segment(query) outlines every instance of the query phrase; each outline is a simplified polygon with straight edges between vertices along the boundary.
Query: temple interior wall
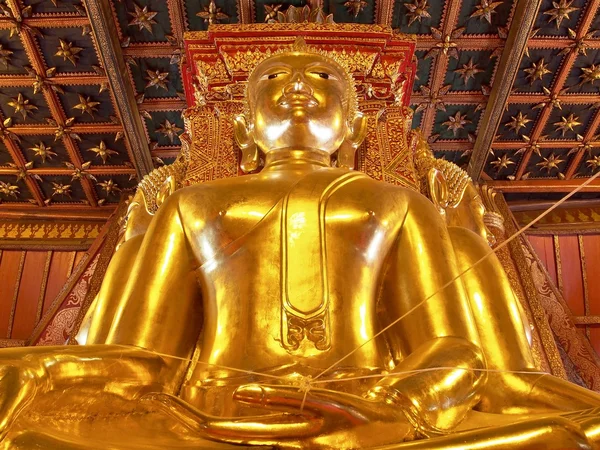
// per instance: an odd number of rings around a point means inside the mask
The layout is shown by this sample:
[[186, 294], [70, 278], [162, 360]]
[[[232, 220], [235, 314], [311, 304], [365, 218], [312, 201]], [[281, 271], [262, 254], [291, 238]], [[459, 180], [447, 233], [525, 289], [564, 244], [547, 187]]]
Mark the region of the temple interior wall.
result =
[[528, 237], [538, 256], [545, 266], [553, 281], [561, 292], [570, 309], [577, 327], [585, 332], [596, 352], [600, 355], [600, 233], [594, 234], [561, 234], [529, 234]]
[[29, 337], [34, 329], [59, 293], [76, 266], [84, 255], [85, 251], [66, 251], [0, 250], [0, 341], [8, 340], [5, 345], [18, 345]]

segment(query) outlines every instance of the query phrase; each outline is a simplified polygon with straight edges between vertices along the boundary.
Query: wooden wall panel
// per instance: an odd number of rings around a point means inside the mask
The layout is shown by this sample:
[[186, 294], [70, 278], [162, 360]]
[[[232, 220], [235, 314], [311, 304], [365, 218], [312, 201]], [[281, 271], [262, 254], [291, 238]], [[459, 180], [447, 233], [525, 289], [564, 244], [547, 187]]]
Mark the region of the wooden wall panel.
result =
[[59, 293], [76, 266], [84, 257], [87, 252], [79, 251], [54, 251], [0, 250], [0, 339], [25, 340], [29, 338], [33, 330]]
[[531, 235], [527, 236], [538, 256], [554, 280], [556, 285], [562, 293], [574, 317], [574, 321], [580, 329], [586, 333], [594, 349], [600, 356], [600, 234], [568, 234], [568, 230], [555, 234]]
[[552, 239], [547, 239], [547, 236], [542, 236], [530, 235], [528, 238], [538, 256], [544, 264], [555, 285], [558, 286], [557, 273], [555, 259], [554, 243]]
[[557, 266], [561, 266], [559, 285], [563, 295], [573, 314], [580, 316], [586, 315], [584, 303], [583, 279], [580, 252], [577, 236], [558, 236], [559, 246], [556, 246], [557, 252]]
[[50, 265], [49, 278], [43, 305], [42, 315], [47, 311], [52, 302], [56, 297], [64, 285], [70, 274], [74, 252], [61, 252], [55, 251], [53, 253]]
[[36, 323], [36, 315], [38, 307], [39, 296], [44, 276], [44, 271], [46, 256], [46, 252], [26, 252], [22, 278], [18, 288], [18, 292], [15, 312], [11, 336], [12, 339], [27, 339], [30, 335]]
[[15, 303], [15, 292], [17, 285], [19, 274], [19, 270], [22, 258], [24, 252], [20, 251], [13, 251], [3, 250], [0, 261], [0, 338], [10, 338], [9, 333], [11, 326], [13, 307]]

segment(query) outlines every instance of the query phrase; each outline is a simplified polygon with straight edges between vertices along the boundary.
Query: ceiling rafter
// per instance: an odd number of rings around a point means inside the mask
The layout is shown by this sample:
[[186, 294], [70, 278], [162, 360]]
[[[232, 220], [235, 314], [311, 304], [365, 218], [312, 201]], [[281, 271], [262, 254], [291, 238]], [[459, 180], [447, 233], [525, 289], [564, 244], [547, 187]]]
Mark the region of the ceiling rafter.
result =
[[395, 0], [376, 0], [375, 5], [375, 23], [380, 25], [384, 25], [391, 26], [392, 22]]
[[[568, 193], [581, 186], [587, 179], [557, 180], [559, 179], [531, 179], [527, 180], [512, 181], [498, 180], [488, 180], [485, 182], [497, 190], [504, 193]], [[597, 192], [600, 188], [600, 180], [596, 179], [580, 191], [583, 192]]]
[[[60, 75], [52, 77], [52, 83], [57, 85], [64, 86], [77, 85], [81, 86], [90, 85], [100, 85], [106, 82], [108, 78], [101, 76], [90, 75], [92, 76], [76, 74], [78, 75]], [[28, 75], [0, 75], [0, 89], [6, 87], [31, 87], [33, 83], [34, 79]]]
[[114, 97], [120, 117], [132, 154], [139, 180], [153, 169], [152, 159], [141, 119], [137, 111], [135, 92], [131, 84], [126, 79], [127, 70], [124, 62], [117, 28], [113, 16], [112, 9], [107, 0], [89, 0], [85, 3], [90, 19], [90, 26], [99, 51], [99, 56], [108, 77], [108, 82]]
[[[91, 175], [135, 175], [135, 169], [121, 166], [96, 166], [88, 168], [85, 172]], [[73, 170], [66, 168], [33, 168], [26, 171], [31, 175], [52, 175], [67, 176], [71, 177], [73, 174]], [[8, 167], [0, 167], [0, 175], [15, 175], [18, 170]]]
[[467, 170], [470, 176], [477, 180], [481, 176], [495, 135], [500, 124], [507, 100], [518, 72], [519, 65], [526, 48], [528, 40], [536, 18], [538, 10], [542, 0], [519, 0], [516, 5], [507, 41], [495, 74], [495, 79], [483, 117], [480, 123], [477, 137]]
[[246, 24], [254, 22], [255, 14], [255, 5], [253, 0], [236, 0], [236, 6], [238, 14], [239, 19], [239, 23]]
[[[76, 123], [68, 129], [77, 134], [101, 134], [105, 133], [110, 134], [122, 131], [122, 126], [110, 123], [96, 123], [90, 124], [80, 123]], [[55, 135], [57, 128], [49, 125], [16, 125], [7, 128], [7, 130], [19, 136], [38, 135]]]

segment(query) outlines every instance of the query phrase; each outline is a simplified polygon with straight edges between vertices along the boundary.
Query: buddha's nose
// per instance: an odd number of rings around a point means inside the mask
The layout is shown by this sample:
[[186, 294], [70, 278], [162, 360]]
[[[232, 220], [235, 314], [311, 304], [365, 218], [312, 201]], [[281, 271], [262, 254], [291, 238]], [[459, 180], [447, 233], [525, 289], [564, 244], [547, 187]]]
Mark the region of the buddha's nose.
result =
[[296, 74], [288, 84], [284, 86], [283, 91], [284, 95], [295, 94], [303, 94], [312, 97], [313, 95], [313, 90], [306, 82], [304, 78], [301, 74]]

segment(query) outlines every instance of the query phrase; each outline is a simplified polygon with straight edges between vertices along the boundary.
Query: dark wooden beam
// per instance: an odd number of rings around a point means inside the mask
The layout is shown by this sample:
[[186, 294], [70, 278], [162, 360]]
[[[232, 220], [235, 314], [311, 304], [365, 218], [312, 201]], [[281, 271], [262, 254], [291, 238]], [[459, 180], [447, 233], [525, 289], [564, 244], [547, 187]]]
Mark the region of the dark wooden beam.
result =
[[384, 25], [391, 26], [392, 24], [394, 6], [395, 0], [377, 0], [375, 4], [375, 23], [380, 25]]
[[[588, 179], [574, 179], [568, 180], [548, 179], [535, 179], [533, 180], [526, 180], [510, 181], [498, 180], [486, 181], [486, 184], [493, 187], [500, 192], [509, 193], [568, 193], [581, 186]], [[580, 192], [600, 192], [600, 179], [596, 179], [584, 187]]]
[[130, 83], [119, 40], [115, 22], [108, 0], [89, 0], [85, 3], [90, 20], [90, 24], [102, 65], [106, 72], [109, 85], [113, 94], [119, 115], [125, 131], [125, 135], [132, 153], [132, 157], [139, 179], [154, 169], [148, 144], [141, 119], [137, 107], [134, 88]]
[[502, 118], [505, 106], [516, 77], [522, 57], [526, 49], [530, 34], [535, 22], [538, 10], [542, 0], [518, 0], [511, 23], [510, 29], [500, 61], [494, 77], [494, 82], [483, 118], [481, 120], [477, 138], [467, 171], [474, 180], [479, 180], [482, 171], [483, 171], [488, 154]]

